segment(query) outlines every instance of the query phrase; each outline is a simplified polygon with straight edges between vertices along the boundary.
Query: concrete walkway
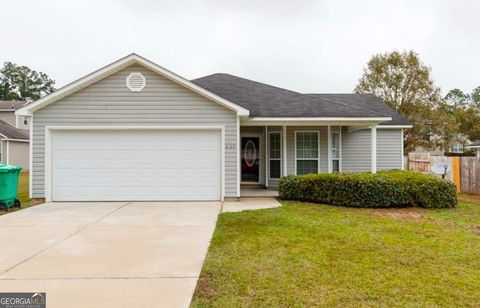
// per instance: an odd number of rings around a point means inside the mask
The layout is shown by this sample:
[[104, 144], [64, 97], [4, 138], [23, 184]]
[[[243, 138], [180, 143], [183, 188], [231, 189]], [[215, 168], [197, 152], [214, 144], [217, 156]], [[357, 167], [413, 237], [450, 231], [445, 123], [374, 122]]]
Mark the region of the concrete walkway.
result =
[[275, 198], [269, 197], [260, 197], [256, 198], [252, 197], [242, 198], [238, 201], [224, 202], [222, 209], [222, 212], [238, 212], [246, 210], [256, 210], [272, 208], [280, 207], [281, 205]]
[[202, 266], [221, 206], [221, 202], [187, 203], [178, 202], [164, 203], [121, 203], [62, 203], [42, 205], [0, 216], [0, 291], [46, 292], [47, 307], [188, 307]]

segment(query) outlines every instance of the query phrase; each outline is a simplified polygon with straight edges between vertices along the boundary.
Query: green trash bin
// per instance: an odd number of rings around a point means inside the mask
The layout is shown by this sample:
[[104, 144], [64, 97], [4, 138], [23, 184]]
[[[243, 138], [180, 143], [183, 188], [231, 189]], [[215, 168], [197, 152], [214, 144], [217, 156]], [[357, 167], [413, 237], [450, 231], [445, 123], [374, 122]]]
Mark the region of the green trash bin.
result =
[[21, 167], [0, 164], [0, 210], [8, 211], [12, 207], [20, 207], [21, 205], [20, 201], [17, 199], [18, 189], [19, 174], [22, 169]]

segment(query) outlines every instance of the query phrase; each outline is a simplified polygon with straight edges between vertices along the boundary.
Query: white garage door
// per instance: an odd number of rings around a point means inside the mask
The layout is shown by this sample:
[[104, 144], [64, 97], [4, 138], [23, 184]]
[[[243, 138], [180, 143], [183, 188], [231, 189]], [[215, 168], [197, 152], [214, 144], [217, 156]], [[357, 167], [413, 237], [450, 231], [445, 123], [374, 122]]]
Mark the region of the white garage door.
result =
[[163, 200], [167, 201], [178, 200], [221, 200], [221, 135], [220, 130], [75, 130], [52, 131], [52, 201], [150, 201]]

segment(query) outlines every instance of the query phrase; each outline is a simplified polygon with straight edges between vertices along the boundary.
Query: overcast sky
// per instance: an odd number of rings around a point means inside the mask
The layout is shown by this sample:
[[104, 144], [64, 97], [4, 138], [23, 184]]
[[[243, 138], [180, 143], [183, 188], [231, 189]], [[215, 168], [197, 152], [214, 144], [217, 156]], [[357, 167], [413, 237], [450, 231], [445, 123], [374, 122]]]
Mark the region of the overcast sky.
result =
[[46, 73], [56, 80], [58, 88], [133, 51], [189, 79], [217, 72], [224, 72], [302, 92], [351, 92], [360, 76], [365, 65], [373, 54], [397, 50], [416, 50], [423, 62], [432, 67], [433, 77], [444, 93], [454, 87], [469, 92], [480, 83], [480, 1], [421, 1], [347, 1], [221, 0], [188, 1], [176, 0], [112, 0], [108, 1], [66, 0], [58, 1], [0, 0], [0, 62], [11, 61]]

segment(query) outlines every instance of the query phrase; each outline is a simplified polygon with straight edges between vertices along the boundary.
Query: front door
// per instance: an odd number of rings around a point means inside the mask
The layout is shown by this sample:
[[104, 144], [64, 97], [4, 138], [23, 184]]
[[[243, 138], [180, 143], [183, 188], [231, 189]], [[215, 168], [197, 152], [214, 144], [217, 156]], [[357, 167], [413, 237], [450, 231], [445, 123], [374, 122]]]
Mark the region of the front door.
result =
[[260, 157], [260, 137], [241, 137], [241, 182], [259, 183]]

